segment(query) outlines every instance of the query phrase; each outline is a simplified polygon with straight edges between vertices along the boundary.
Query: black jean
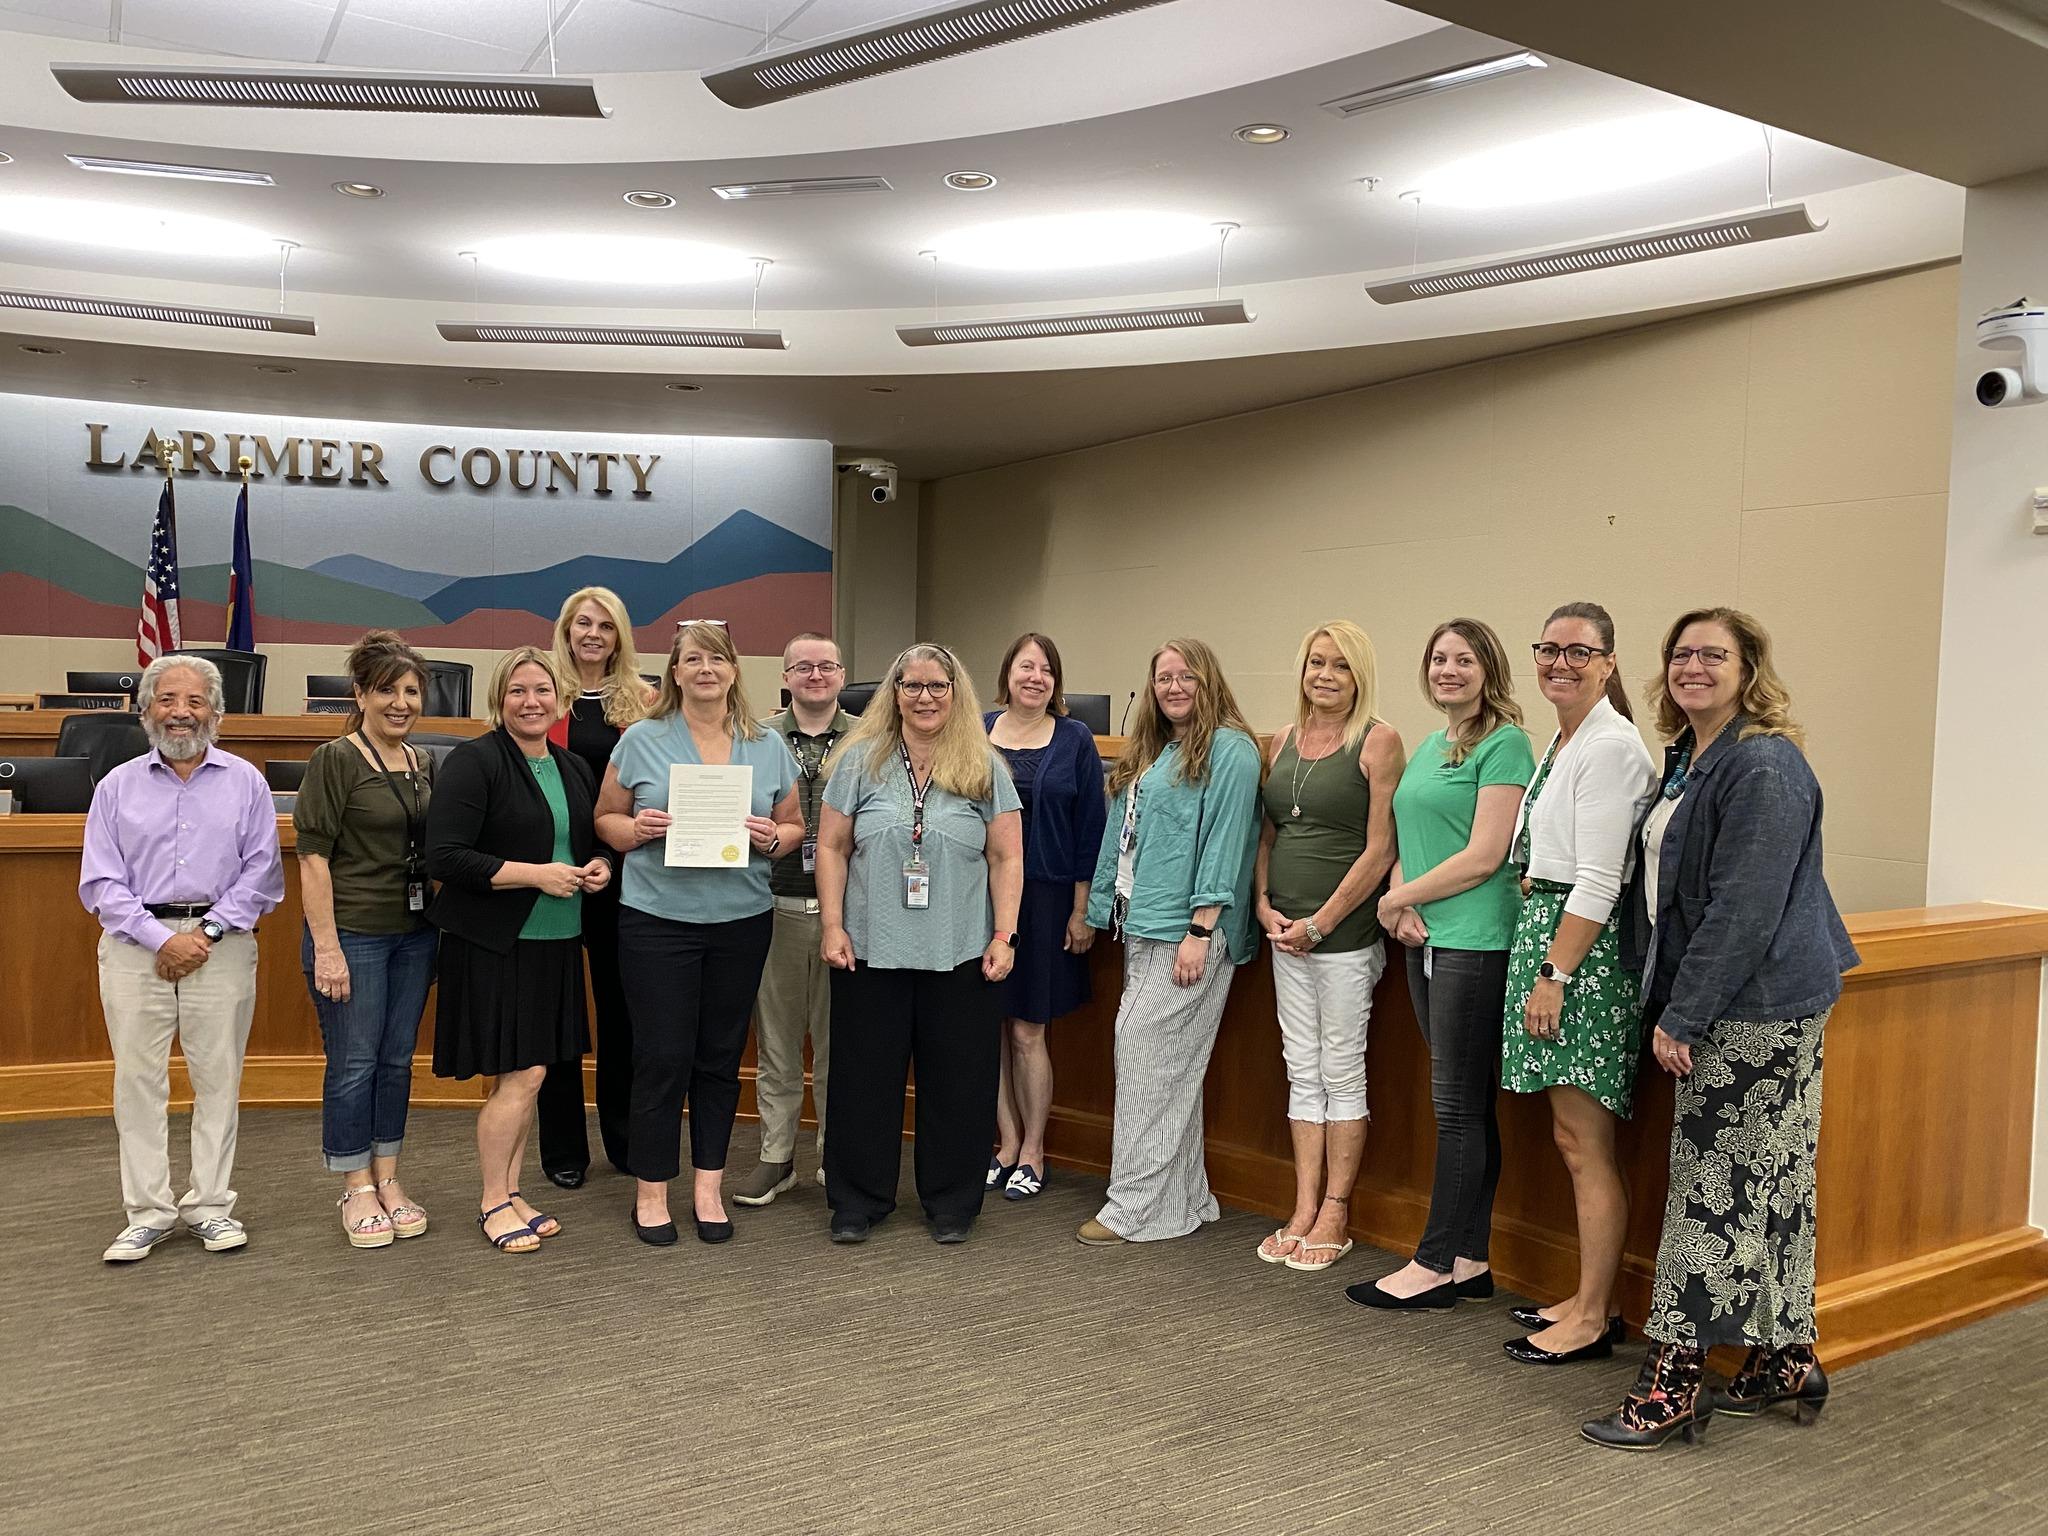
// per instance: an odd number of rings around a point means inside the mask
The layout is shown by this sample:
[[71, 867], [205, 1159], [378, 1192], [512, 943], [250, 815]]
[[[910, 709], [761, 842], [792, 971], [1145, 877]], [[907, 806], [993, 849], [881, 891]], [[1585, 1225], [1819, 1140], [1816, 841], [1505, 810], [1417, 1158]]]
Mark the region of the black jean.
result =
[[[596, 1100], [601, 1138], [607, 1159], [623, 1173], [628, 1168], [628, 1120], [632, 1070], [632, 1031], [621, 982], [618, 957], [618, 899], [612, 891], [583, 897], [583, 946], [587, 956], [595, 1018]], [[550, 1065], [537, 1100], [539, 1148], [542, 1168], [549, 1173], [586, 1170], [590, 1162], [581, 1057]]]
[[1424, 976], [1422, 948], [1407, 949], [1408, 976], [1414, 1010], [1431, 1058], [1431, 1096], [1437, 1131], [1437, 1148], [1429, 1218], [1415, 1256], [1416, 1262], [1433, 1271], [1450, 1272], [1456, 1259], [1488, 1261], [1491, 1217], [1502, 1157], [1495, 1103], [1499, 1085], [1508, 951], [1431, 949], [1431, 976]]
[[907, 1071], [914, 1065], [916, 1076], [914, 1166], [919, 1202], [932, 1221], [968, 1223], [981, 1211], [999, 1080], [1002, 989], [984, 978], [979, 957], [949, 971], [858, 968], [831, 972], [832, 1121], [824, 1152], [827, 1198], [833, 1212], [879, 1220], [894, 1210], [899, 1174]]
[[628, 1127], [628, 1168], [638, 1179], [662, 1183], [680, 1174], [681, 1115], [687, 1101], [690, 1117], [692, 1167], [704, 1171], [723, 1169], [740, 1094], [739, 1071], [752, 1011], [773, 931], [773, 911], [727, 922], [693, 923], [674, 921], [622, 906], [620, 913], [618, 954], [623, 988], [632, 1022], [633, 1060]]

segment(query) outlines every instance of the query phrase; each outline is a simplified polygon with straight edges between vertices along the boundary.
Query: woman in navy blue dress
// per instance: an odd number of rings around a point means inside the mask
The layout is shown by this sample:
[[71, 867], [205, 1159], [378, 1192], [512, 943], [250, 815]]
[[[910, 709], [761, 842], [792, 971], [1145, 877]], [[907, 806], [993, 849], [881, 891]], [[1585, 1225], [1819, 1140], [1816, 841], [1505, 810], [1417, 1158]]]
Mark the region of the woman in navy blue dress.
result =
[[1048, 636], [1027, 632], [1010, 645], [998, 674], [996, 701], [1005, 707], [986, 716], [989, 735], [1009, 766], [1023, 805], [1025, 876], [1015, 965], [1005, 984], [1005, 1017], [998, 1112], [999, 1146], [987, 1172], [988, 1187], [1012, 1201], [1034, 1197], [1043, 1186], [1044, 1142], [1054, 1086], [1045, 1030], [1052, 1020], [1079, 1009], [1090, 997], [1087, 952], [1095, 937], [1085, 918], [1089, 889], [1107, 817], [1103, 769], [1093, 734], [1067, 715], [1059, 650]]

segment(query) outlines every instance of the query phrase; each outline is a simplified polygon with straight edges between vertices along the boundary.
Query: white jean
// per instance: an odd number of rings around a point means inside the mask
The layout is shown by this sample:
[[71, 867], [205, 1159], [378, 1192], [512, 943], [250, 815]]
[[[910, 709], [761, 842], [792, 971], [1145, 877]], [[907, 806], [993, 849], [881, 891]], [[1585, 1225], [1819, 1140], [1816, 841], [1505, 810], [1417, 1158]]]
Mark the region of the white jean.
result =
[[1374, 991], [1386, 964], [1384, 946], [1377, 940], [1364, 948], [1339, 953], [1292, 955], [1272, 947], [1273, 975], [1283, 1054], [1290, 1085], [1288, 1118], [1315, 1124], [1368, 1118], [1366, 1048]]

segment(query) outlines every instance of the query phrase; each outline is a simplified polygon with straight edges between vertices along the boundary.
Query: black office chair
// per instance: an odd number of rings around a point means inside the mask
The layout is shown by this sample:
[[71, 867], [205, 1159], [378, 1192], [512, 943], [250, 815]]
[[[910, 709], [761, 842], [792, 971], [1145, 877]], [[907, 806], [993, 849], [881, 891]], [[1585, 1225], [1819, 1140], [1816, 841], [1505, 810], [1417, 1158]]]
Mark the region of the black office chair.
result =
[[423, 713], [430, 716], [462, 718], [470, 716], [473, 668], [469, 663], [432, 659], [428, 659]]
[[140, 676], [140, 669], [131, 669], [123, 671], [66, 671], [66, 691], [75, 694], [126, 694], [132, 701]]
[[221, 648], [182, 648], [169, 654], [199, 657], [213, 662], [221, 672], [226, 714], [262, 714], [265, 679], [267, 671], [267, 657], [264, 653]]
[[432, 746], [446, 748], [454, 748], [474, 738], [448, 733], [415, 731], [407, 736], [407, 742], [416, 747]]
[[267, 760], [264, 764], [265, 778], [270, 789], [275, 792], [296, 792], [301, 789], [308, 767], [307, 760]]
[[1085, 694], [1067, 693], [1065, 699], [1069, 716], [1086, 725], [1093, 734], [1101, 736], [1110, 734], [1111, 696], [1106, 694]]
[[305, 678], [305, 698], [353, 699], [354, 694], [352, 679], [345, 675], [322, 675], [308, 674]]
[[435, 771], [437, 775], [445, 763], [447, 755], [463, 743], [464, 738], [442, 737], [426, 733], [416, 733], [406, 738], [418, 753], [433, 760]]
[[851, 716], [860, 716], [882, 684], [877, 681], [849, 684], [842, 690], [839, 700], [839, 707]]
[[122, 763], [144, 755], [150, 750], [139, 716], [125, 711], [91, 711], [66, 715], [60, 725], [55, 756], [87, 758], [92, 781], [95, 785], [110, 771]]

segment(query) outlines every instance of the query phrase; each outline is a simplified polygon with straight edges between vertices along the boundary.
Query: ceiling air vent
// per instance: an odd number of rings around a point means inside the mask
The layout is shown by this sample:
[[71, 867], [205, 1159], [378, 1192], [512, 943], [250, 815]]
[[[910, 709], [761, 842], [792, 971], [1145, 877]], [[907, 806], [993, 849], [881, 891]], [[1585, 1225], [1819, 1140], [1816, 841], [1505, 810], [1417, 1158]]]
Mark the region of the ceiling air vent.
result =
[[65, 295], [0, 288], [0, 308], [33, 311], [285, 334], [316, 335], [315, 321], [311, 317], [262, 312], [237, 311], [194, 306]]
[[1639, 263], [1651, 260], [1747, 245], [1771, 239], [1814, 233], [1826, 226], [1814, 222], [1802, 203], [1779, 208], [1554, 249], [1511, 259], [1447, 269], [1366, 285], [1371, 299], [1384, 305]]
[[893, 191], [890, 182], [881, 176], [845, 176], [794, 180], [749, 182], [715, 185], [710, 189], [722, 200], [741, 200]]
[[463, 324], [442, 323], [437, 328], [442, 338], [449, 341], [554, 345], [651, 346], [697, 348], [786, 350], [786, 342], [781, 330], [754, 328], [650, 327], [601, 325]]
[[1518, 52], [1473, 62], [1394, 82], [1321, 103], [1321, 109], [1346, 119], [1383, 107], [1525, 71], [1546, 69], [1545, 61], [1531, 52]]
[[974, 0], [925, 12], [774, 55], [768, 55], [703, 75], [705, 85], [728, 106], [750, 108], [1169, 2], [1165, 0]]
[[1254, 318], [1241, 301], [1210, 300], [1178, 305], [1096, 311], [1046, 316], [927, 323], [897, 327], [898, 338], [911, 347], [1001, 340], [1077, 336], [1109, 333], [1200, 328], [1217, 325], [1248, 323]]
[[426, 114], [587, 118], [604, 116], [591, 80], [532, 76], [468, 76], [269, 67], [195, 67], [52, 64], [52, 74], [72, 97], [85, 102]]

